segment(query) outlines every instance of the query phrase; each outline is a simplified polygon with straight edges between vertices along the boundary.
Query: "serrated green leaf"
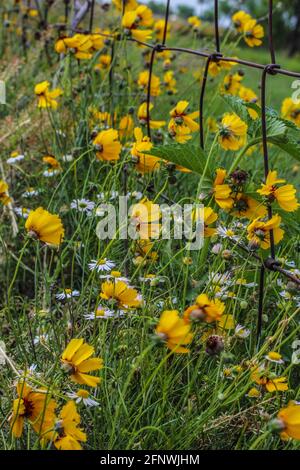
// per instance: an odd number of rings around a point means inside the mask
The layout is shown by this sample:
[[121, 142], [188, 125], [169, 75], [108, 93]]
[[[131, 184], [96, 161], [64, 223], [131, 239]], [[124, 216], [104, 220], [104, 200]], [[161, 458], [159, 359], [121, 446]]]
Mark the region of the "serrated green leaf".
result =
[[286, 152], [293, 157], [299, 161], [300, 161], [300, 143], [295, 140], [290, 136], [286, 135], [284, 136], [272, 137], [268, 140], [272, 143]]
[[156, 156], [164, 160], [184, 167], [188, 169], [197, 174], [202, 175], [203, 173], [207, 157], [204, 151], [199, 147], [195, 145], [189, 144], [168, 144], [170, 145], [158, 146], [154, 146], [148, 153], [152, 155]]
[[223, 98], [228, 105], [229, 105], [233, 112], [237, 114], [242, 120], [248, 124], [250, 124], [252, 120], [247, 109], [245, 102], [241, 99], [237, 97], [229, 95], [223, 95]]
[[287, 127], [285, 123], [280, 119], [274, 117], [268, 116], [267, 119], [267, 135], [270, 136], [285, 136], [287, 131]]

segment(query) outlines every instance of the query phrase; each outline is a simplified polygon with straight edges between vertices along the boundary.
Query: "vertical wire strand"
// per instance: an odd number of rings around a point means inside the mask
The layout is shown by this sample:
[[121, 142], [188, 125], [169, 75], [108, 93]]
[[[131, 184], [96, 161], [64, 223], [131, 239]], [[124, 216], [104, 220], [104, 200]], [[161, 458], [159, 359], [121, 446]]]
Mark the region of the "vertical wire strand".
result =
[[156, 48], [153, 48], [151, 54], [149, 66], [149, 75], [148, 79], [147, 96], [147, 114], [146, 118], [147, 122], [147, 134], [150, 139], [151, 139], [150, 117], [150, 106], [151, 92], [151, 88], [152, 76], [155, 54], [157, 50]]
[[204, 100], [205, 94], [208, 75], [209, 66], [211, 61], [211, 56], [207, 59], [206, 63], [202, 81], [201, 91], [200, 95], [199, 112], [200, 132], [200, 145], [203, 150], [204, 148]]
[[165, 45], [166, 43], [167, 34], [169, 18], [170, 4], [170, 0], [167, 0], [167, 2], [165, 14], [165, 21], [163, 34], [163, 38], [162, 45]]
[[[265, 182], [269, 172], [269, 157], [268, 153], [267, 132], [267, 128], [266, 105], [266, 87], [267, 75], [270, 71], [270, 66], [266, 66], [262, 74], [261, 85], [261, 114], [262, 136], [263, 150], [264, 166], [264, 170]], [[271, 255], [274, 260], [276, 255], [275, 250], [274, 235], [273, 231], [270, 231], [270, 243]], [[268, 208], [268, 218], [271, 219], [273, 214], [271, 205], [269, 203]]]
[[219, 5], [218, 0], [215, 0], [214, 3], [214, 14], [215, 32], [215, 36], [216, 52], [220, 52], [220, 43], [219, 24]]
[[272, 64], [276, 64], [276, 58], [274, 46], [273, 31], [273, 0], [269, 0], [269, 4], [268, 23], [269, 32], [268, 35], [269, 47], [271, 58], [271, 60]]
[[95, 0], [92, 0], [91, 3], [90, 19], [89, 24], [89, 32], [92, 33], [93, 25], [94, 16], [94, 12]]

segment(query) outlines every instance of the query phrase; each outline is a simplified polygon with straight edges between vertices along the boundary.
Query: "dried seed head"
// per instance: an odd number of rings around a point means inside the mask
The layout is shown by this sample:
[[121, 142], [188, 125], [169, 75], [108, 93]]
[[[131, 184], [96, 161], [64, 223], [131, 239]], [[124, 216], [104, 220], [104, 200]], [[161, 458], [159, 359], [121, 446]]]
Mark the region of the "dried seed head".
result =
[[207, 339], [206, 346], [206, 353], [212, 356], [220, 354], [224, 349], [224, 341], [222, 337], [217, 335], [212, 335]]

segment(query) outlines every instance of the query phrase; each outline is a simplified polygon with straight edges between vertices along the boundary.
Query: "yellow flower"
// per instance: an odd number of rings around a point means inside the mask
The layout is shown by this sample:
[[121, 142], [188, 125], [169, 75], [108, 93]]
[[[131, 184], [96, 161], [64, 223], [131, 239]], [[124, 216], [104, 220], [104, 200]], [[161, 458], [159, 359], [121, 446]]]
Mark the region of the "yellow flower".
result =
[[233, 95], [237, 95], [241, 87], [241, 81], [243, 80], [243, 76], [238, 73], [234, 73], [236, 74], [229, 74], [224, 77], [223, 84], [221, 88], [221, 92], [227, 94]]
[[50, 168], [61, 170], [61, 166], [58, 160], [54, 157], [50, 155], [48, 155], [43, 157], [43, 162], [46, 164], [48, 164], [52, 167]]
[[201, 24], [201, 20], [196, 16], [192, 16], [187, 19], [187, 20], [189, 24], [193, 26], [194, 30], [198, 30], [200, 28]]
[[125, 6], [125, 12], [129, 11], [134, 10], [138, 7], [138, 4], [136, 0], [113, 0], [114, 5], [121, 11], [123, 10], [123, 2]]
[[103, 367], [103, 360], [100, 358], [90, 358], [94, 353], [94, 348], [86, 343], [85, 344], [82, 338], [80, 339], [72, 339], [64, 351], [61, 358], [62, 368], [70, 374], [72, 381], [84, 385], [95, 387], [99, 384], [101, 378], [93, 376], [87, 374], [88, 372], [98, 370]]
[[232, 16], [232, 20], [234, 24], [234, 26], [238, 32], [243, 32], [243, 29], [246, 23], [250, 20], [251, 20], [251, 16], [247, 13], [243, 11], [238, 11]]
[[[258, 99], [257, 95], [255, 93], [251, 88], [246, 88], [248, 87], [241, 86], [238, 93], [239, 97], [244, 101], [250, 103], [257, 103]], [[248, 111], [248, 112], [252, 119], [257, 119], [258, 117], [258, 113], [253, 109], [249, 108]]]
[[[139, 123], [142, 125], [146, 125], [147, 123], [147, 102], [143, 102], [139, 107], [138, 111], [138, 115]], [[158, 129], [166, 124], [166, 122], [164, 121], [154, 121], [150, 119], [150, 128], [154, 129]], [[154, 107], [152, 103], [150, 103], [149, 109], [149, 113], [153, 108]]]
[[[79, 60], [87, 60], [92, 58], [92, 54], [91, 51], [93, 47], [93, 42], [91, 39], [91, 35], [82, 34], [78, 33], [72, 37], [68, 37], [58, 41], [63, 41], [63, 44], [65, 48], [65, 53], [69, 48], [73, 52], [75, 57]], [[59, 42], [56, 45], [56, 51], [60, 52], [63, 48], [62, 44]]]
[[[151, 78], [150, 91], [150, 95], [153, 96], [159, 96], [161, 92], [160, 89], [160, 78], [154, 74], [152, 74]], [[147, 93], [149, 78], [149, 71], [141, 71], [139, 75], [137, 83], [140, 88], [146, 93]]]
[[214, 212], [212, 208], [208, 207], [204, 207], [203, 210], [201, 209], [194, 210], [192, 215], [193, 219], [193, 221], [200, 220], [203, 216], [204, 230], [204, 236], [205, 238], [213, 236], [216, 232], [216, 228], [208, 227], [211, 225], [218, 219], [218, 215]]
[[209, 131], [209, 132], [214, 133], [216, 133], [218, 131], [218, 127], [216, 119], [209, 117], [207, 120], [207, 124]]
[[105, 300], [116, 301], [118, 306], [118, 307], [127, 309], [129, 308], [140, 307], [142, 302], [138, 294], [137, 290], [129, 286], [123, 281], [117, 281], [113, 282], [111, 281], [107, 281], [102, 283], [100, 297]]
[[219, 142], [222, 148], [226, 150], [238, 150], [246, 144], [248, 125], [235, 114], [231, 114], [227, 113], [223, 117], [219, 133]]
[[112, 126], [115, 120], [116, 116], [115, 114], [113, 115], [107, 112], [103, 112], [99, 111], [95, 108], [94, 107], [90, 107], [89, 110], [97, 124], [107, 127], [108, 126]]
[[254, 19], [249, 19], [243, 26], [243, 31], [244, 39], [248, 46], [251, 47], [260, 46], [262, 43], [262, 39], [264, 36], [264, 30], [262, 26], [258, 24], [256, 20]]
[[57, 109], [58, 103], [55, 99], [62, 95], [62, 90], [58, 88], [54, 89], [51, 91], [49, 91], [50, 84], [47, 80], [36, 85], [34, 91], [35, 93], [38, 97], [38, 107], [41, 108], [47, 108], [49, 107], [53, 109]]
[[189, 128], [189, 127], [183, 125], [179, 126], [175, 123], [177, 122], [171, 120], [169, 123], [168, 128], [169, 135], [176, 141], [179, 143], [183, 144], [189, 140], [192, 139], [191, 132]]
[[277, 418], [281, 421], [284, 428], [283, 433], [289, 437], [300, 441], [300, 406], [291, 402], [287, 407], [280, 410], [277, 416]]
[[175, 310], [169, 311], [164, 311], [161, 316], [158, 324], [155, 330], [156, 335], [158, 336], [160, 340], [165, 341], [168, 348], [175, 353], [188, 353], [190, 350], [183, 346], [190, 344], [193, 338], [193, 335], [190, 331], [190, 325], [185, 323], [183, 319], [179, 317], [179, 312]]
[[119, 160], [120, 156], [121, 149], [121, 145], [118, 139], [118, 131], [113, 129], [106, 129], [108, 130], [101, 131], [96, 137], [93, 142], [96, 150], [96, 155], [97, 159], [105, 161], [114, 161]]
[[151, 9], [144, 5], [140, 5], [136, 8], [135, 12], [137, 16], [137, 21], [139, 26], [150, 27], [152, 26], [153, 22], [153, 14], [151, 10]]
[[139, 240], [136, 242], [135, 249], [135, 253], [136, 257], [135, 260], [135, 264], [145, 264], [148, 260], [152, 263], [156, 261], [158, 257], [158, 253], [153, 250], [153, 245], [155, 244], [149, 240]]
[[119, 127], [119, 134], [121, 139], [126, 138], [127, 138], [132, 135], [132, 132], [134, 128], [134, 122], [131, 116], [129, 115], [125, 115], [127, 116], [123, 116], [120, 120]]
[[287, 98], [283, 101], [281, 111], [283, 119], [284, 118], [290, 120], [295, 123], [299, 128], [300, 126], [300, 103], [296, 104], [294, 100], [291, 98]]
[[143, 174], [158, 170], [160, 166], [160, 159], [156, 157], [151, 155], [145, 154], [142, 152], [150, 151], [152, 147], [152, 143], [150, 141], [149, 137], [143, 135], [141, 128], [135, 128], [134, 134], [136, 141], [133, 145], [131, 151], [132, 156], [137, 159], [135, 167], [136, 167], [137, 171]]
[[236, 64], [235, 62], [226, 61], [219, 60], [215, 61], [211, 61], [209, 65], [209, 73], [212, 77], [216, 77], [219, 74], [224, 70], [229, 70], [233, 67], [237, 65]]
[[213, 189], [215, 201], [221, 208], [225, 210], [229, 210], [233, 207], [234, 201], [232, 197], [232, 193], [231, 188], [228, 184], [224, 184], [227, 174], [226, 170], [222, 169], [216, 169], [216, 177], [214, 183]]
[[[153, 27], [155, 35], [156, 35], [156, 39], [161, 42], [163, 39], [164, 32], [165, 26], [165, 20], [161, 19], [162, 20], [158, 20], [155, 22]], [[170, 25], [168, 22], [167, 29], [167, 38], [169, 37], [170, 29]]]
[[59, 216], [52, 214], [40, 207], [35, 210], [30, 212], [25, 224], [25, 228], [27, 229], [29, 235], [45, 243], [53, 245], [59, 245], [62, 243], [64, 236], [64, 228], [61, 220]]
[[107, 54], [101, 54], [99, 57], [98, 63], [95, 65], [95, 69], [98, 70], [108, 70], [111, 64], [111, 56]]
[[76, 406], [74, 401], [69, 401], [62, 409], [60, 413], [59, 419], [56, 423], [55, 428], [57, 432], [54, 436], [54, 446], [59, 450], [81, 450], [82, 448], [80, 442], [86, 442], [87, 438], [85, 433], [78, 427], [80, 423], [80, 417], [76, 410]]
[[158, 204], [153, 203], [149, 200], [145, 198], [137, 204], [133, 205], [130, 209], [130, 222], [134, 227], [135, 232], [139, 235], [140, 239], [145, 240], [152, 238], [158, 238], [160, 230], [160, 222], [159, 222], [161, 215], [160, 209]]
[[271, 393], [281, 391], [286, 391], [288, 390], [288, 386], [286, 377], [269, 377], [263, 367], [257, 367], [252, 370], [251, 377], [252, 380], [259, 385], [263, 386], [267, 391]]
[[11, 200], [8, 193], [8, 184], [2, 180], [0, 180], [0, 201], [3, 205], [7, 205]]
[[290, 184], [279, 187], [278, 188], [278, 184], [285, 183], [285, 179], [277, 179], [277, 171], [269, 171], [268, 175], [266, 179], [266, 183], [262, 185], [261, 189], [257, 190], [260, 195], [265, 196], [267, 200], [271, 203], [276, 200], [281, 208], [287, 212], [291, 212], [295, 211], [299, 208], [299, 204], [296, 197], [296, 190], [293, 185]]
[[234, 205], [232, 209], [232, 215], [241, 218], [247, 218], [251, 220], [258, 217], [264, 217], [267, 215], [267, 211], [266, 207], [259, 203], [254, 199], [247, 195], [242, 193], [239, 193], [235, 195], [234, 201]]
[[174, 72], [170, 70], [164, 74], [163, 82], [168, 94], [175, 94], [177, 93], [176, 84], [177, 83], [175, 78], [174, 77]]
[[282, 240], [284, 235], [284, 231], [280, 228], [281, 218], [280, 216], [276, 214], [270, 220], [266, 221], [256, 218], [247, 228], [248, 233], [247, 237], [250, 242], [255, 244], [263, 249], [268, 249], [270, 246], [270, 232], [273, 231], [274, 241], [276, 245]]
[[187, 308], [184, 313], [184, 320], [187, 324], [192, 320], [199, 320], [211, 323], [216, 321], [220, 321], [225, 309], [225, 304], [218, 299], [212, 300], [205, 294], [200, 294], [196, 299], [195, 304]]
[[[97, 30], [96, 32], [90, 35], [90, 38], [89, 38], [92, 43], [92, 50], [95, 51], [99, 50], [103, 48], [105, 43], [104, 44], [105, 36], [98, 34], [102, 30]], [[111, 34], [110, 31], [105, 32], [104, 30], [102, 34], [106, 34], [110, 35]]]
[[235, 328], [235, 325], [234, 316], [230, 314], [225, 314], [227, 315], [222, 315], [220, 319], [218, 321], [218, 328], [220, 328], [224, 330], [231, 330]]
[[[135, 39], [139, 40], [140, 41], [144, 41], [147, 39], [151, 39], [152, 35], [152, 30], [145, 30], [137, 29], [140, 24], [140, 17], [137, 10], [132, 10], [134, 11], [127, 11], [124, 15], [122, 19], [122, 26], [125, 30], [125, 34], [131, 36]], [[141, 15], [141, 10], [140, 13]]]
[[187, 127], [192, 132], [199, 131], [199, 124], [193, 120], [199, 117], [199, 111], [187, 114], [186, 111], [189, 105], [189, 101], [179, 101], [177, 104], [170, 112], [171, 119], [169, 125], [172, 128], [174, 125], [180, 127]]
[[46, 390], [41, 389], [36, 391], [31, 388], [24, 380], [17, 383], [17, 390], [18, 398], [13, 401], [13, 412], [10, 419], [10, 423], [13, 435], [17, 438], [21, 437], [25, 420], [26, 418], [32, 426], [35, 432], [42, 438], [49, 438], [48, 432], [52, 430], [54, 426], [56, 402], [50, 398]]

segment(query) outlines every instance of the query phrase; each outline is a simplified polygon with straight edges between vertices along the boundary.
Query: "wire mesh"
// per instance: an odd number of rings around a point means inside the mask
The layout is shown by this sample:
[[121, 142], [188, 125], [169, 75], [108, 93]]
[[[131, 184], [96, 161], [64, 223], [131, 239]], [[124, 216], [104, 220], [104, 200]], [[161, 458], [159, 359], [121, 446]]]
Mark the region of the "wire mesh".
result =
[[[226, 57], [222, 52], [219, 17], [219, 0], [214, 0], [214, 38], [215, 50], [209, 53], [202, 50], [168, 46], [167, 37], [170, 15], [171, 0], [166, 0], [163, 35], [161, 43], [151, 43], [140, 41], [132, 37], [127, 39], [148, 48], [151, 52], [149, 64], [149, 72], [146, 101], [147, 114], [146, 119], [148, 137], [151, 137], [150, 117], [151, 85], [154, 65], [156, 54], [165, 51], [172, 51], [197, 56], [206, 60], [200, 90], [199, 108], [200, 116], [200, 129], [199, 136], [200, 146], [204, 149], [205, 142], [204, 127], [206, 86], [207, 86], [209, 67], [212, 62], [230, 62], [261, 71], [261, 119], [264, 177], [265, 182], [269, 171], [269, 155], [267, 125], [267, 112], [266, 95], [268, 78], [280, 75], [289, 77], [300, 78], [300, 73], [283, 69], [276, 61], [276, 53], [274, 45], [273, 24], [273, 0], [268, 0], [268, 46], [270, 57], [270, 64], [262, 64], [234, 57]], [[267, 271], [277, 272], [300, 287], [300, 279], [292, 273], [284, 269], [276, 258], [276, 252], [273, 233], [271, 230], [269, 257], [263, 260], [258, 254], [239, 242], [231, 241], [236, 247], [247, 253], [248, 258], [260, 264], [260, 277], [258, 291], [258, 307], [257, 336], [259, 340], [261, 334]], [[88, 0], [89, 12], [89, 27], [87, 33], [92, 34], [95, 5], [95, 0]], [[70, 10], [70, 0], [64, 0], [65, 6], [65, 24], [63, 29], [70, 29], [74, 32], [85, 32], [76, 27], [67, 28]], [[114, 42], [119, 39], [114, 35], [98, 33], [112, 40], [112, 56], [114, 53]], [[272, 206], [268, 204], [268, 218], [272, 219]], [[46, 28], [48, 18], [44, 18], [40, 26]], [[122, 15], [125, 11], [126, 0], [122, 0]], [[111, 66], [110, 81], [112, 82], [113, 70]], [[39, 4], [36, 2], [39, 13]]]
[[[219, 21], [219, 0], [214, 0], [214, 28], [215, 50], [209, 54], [203, 51], [177, 47], [168, 47], [166, 43], [171, 1], [167, 0], [165, 12], [165, 22], [164, 26], [163, 39], [161, 44], [149, 44], [143, 43], [143, 45], [152, 49], [149, 67], [149, 76], [147, 92], [147, 129], [148, 135], [151, 139], [150, 118], [150, 96], [152, 73], [156, 53], [168, 50], [180, 52], [188, 54], [192, 54], [206, 59], [206, 63], [202, 80], [199, 105], [200, 119], [200, 146], [204, 149], [204, 126], [205, 104], [205, 95], [210, 63], [213, 61], [217, 62], [221, 60], [227, 62], [232, 62], [256, 69], [261, 70], [261, 116], [262, 138], [263, 153], [264, 175], [265, 181], [269, 172], [269, 158], [267, 128], [267, 107], [266, 102], [267, 76], [275, 76], [279, 74], [290, 77], [300, 78], [300, 73], [282, 69], [280, 65], [276, 63], [276, 56], [273, 37], [273, 0], [268, 0], [268, 45], [270, 56], [270, 63], [266, 65], [235, 58], [223, 56], [221, 49]], [[234, 242], [235, 245], [247, 252], [248, 256], [254, 259], [260, 263], [259, 297], [258, 304], [257, 337], [259, 339], [261, 334], [266, 280], [266, 272], [269, 271], [277, 272], [284, 276], [299, 286], [300, 286], [300, 279], [295, 276], [281, 267], [281, 263], [276, 260], [276, 254], [273, 231], [270, 232], [270, 256], [267, 260], [263, 260], [255, 253], [240, 243]], [[271, 219], [273, 214], [271, 204], [268, 204], [268, 218]], [[125, 8], [125, 1], [123, 0], [123, 8]]]

